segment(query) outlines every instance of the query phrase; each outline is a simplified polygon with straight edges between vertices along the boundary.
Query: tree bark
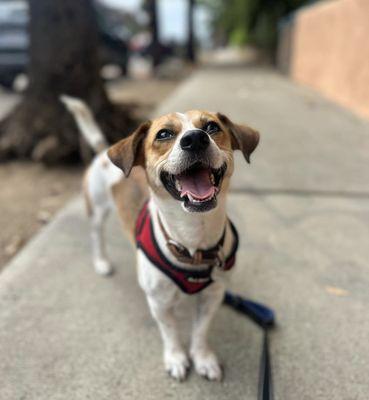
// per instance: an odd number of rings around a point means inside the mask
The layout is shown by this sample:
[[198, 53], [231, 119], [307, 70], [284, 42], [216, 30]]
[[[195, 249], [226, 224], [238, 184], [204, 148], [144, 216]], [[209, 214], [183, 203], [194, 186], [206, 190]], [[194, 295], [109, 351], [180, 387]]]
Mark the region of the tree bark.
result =
[[196, 61], [195, 47], [194, 28], [194, 12], [195, 0], [188, 0], [188, 36], [186, 50], [186, 55], [188, 60], [193, 63]]
[[82, 98], [89, 104], [108, 139], [112, 142], [127, 134], [133, 122], [129, 116], [127, 110], [119, 109], [108, 100], [100, 74], [100, 65], [98, 55], [98, 34], [94, 10], [90, 0], [29, 0], [30, 18], [30, 47], [29, 86], [22, 101], [0, 124], [0, 159], [13, 157], [28, 158], [47, 163], [57, 163], [78, 157], [81, 153], [81, 140], [73, 119], [59, 100], [59, 96], [63, 93]]
[[155, 69], [161, 62], [161, 53], [159, 37], [158, 22], [158, 17], [157, 0], [148, 0], [146, 4], [149, 16], [149, 22], [151, 35], [152, 37], [150, 46], [150, 50], [152, 61], [152, 65]]

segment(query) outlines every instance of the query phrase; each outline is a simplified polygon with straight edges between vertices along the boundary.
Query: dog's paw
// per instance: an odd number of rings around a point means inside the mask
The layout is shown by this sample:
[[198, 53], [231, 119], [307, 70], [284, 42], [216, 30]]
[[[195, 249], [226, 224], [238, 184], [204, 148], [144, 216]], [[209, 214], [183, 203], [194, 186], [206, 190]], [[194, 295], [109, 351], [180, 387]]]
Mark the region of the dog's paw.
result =
[[179, 381], [183, 381], [187, 376], [188, 371], [190, 366], [189, 360], [186, 354], [182, 351], [177, 351], [173, 352], [166, 352], [164, 358], [165, 368], [168, 374], [173, 378]]
[[107, 259], [102, 258], [98, 258], [93, 261], [95, 272], [100, 275], [106, 276], [112, 274], [114, 270], [111, 264]]
[[223, 377], [223, 373], [222, 368], [218, 360], [216, 354], [209, 350], [207, 351], [192, 351], [191, 355], [195, 368], [196, 372], [201, 376], [209, 380], [214, 381], [221, 381]]

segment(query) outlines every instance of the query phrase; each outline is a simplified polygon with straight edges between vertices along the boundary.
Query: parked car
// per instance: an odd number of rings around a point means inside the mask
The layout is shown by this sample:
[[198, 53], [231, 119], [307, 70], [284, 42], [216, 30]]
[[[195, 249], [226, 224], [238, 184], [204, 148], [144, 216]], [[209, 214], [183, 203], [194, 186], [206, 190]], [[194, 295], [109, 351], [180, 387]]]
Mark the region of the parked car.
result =
[[28, 10], [24, 2], [13, 1], [9, 2], [0, 3], [0, 84], [8, 88], [12, 87], [13, 81], [17, 75], [24, 72], [28, 64], [29, 59], [27, 50], [29, 45], [29, 38], [27, 33], [28, 15]]
[[[28, 31], [29, 15], [27, 2], [19, 0], [13, 0], [0, 2], [0, 85], [9, 89], [13, 88], [14, 81], [18, 75], [26, 73], [29, 60], [28, 50], [29, 46], [29, 35]], [[126, 75], [129, 54], [127, 42], [123, 34], [115, 27], [111, 27], [107, 24], [103, 24], [99, 23], [100, 48], [102, 67], [109, 64], [117, 65], [122, 74]], [[98, 8], [96, 12], [101, 13], [103, 9]], [[99, 21], [104, 19], [102, 15]]]

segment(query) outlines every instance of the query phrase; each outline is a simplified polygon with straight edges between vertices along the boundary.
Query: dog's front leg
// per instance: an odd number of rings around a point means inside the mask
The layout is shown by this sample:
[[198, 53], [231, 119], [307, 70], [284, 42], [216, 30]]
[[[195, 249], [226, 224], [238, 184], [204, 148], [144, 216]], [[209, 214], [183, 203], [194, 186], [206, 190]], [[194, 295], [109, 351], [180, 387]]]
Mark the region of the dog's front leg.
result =
[[147, 298], [151, 313], [159, 327], [163, 342], [164, 348], [164, 361], [166, 370], [172, 377], [181, 381], [185, 379], [190, 365], [188, 358], [180, 342], [177, 324], [173, 312], [173, 303], [167, 304], [163, 304], [163, 302], [159, 301], [153, 296], [148, 296]]
[[225, 288], [223, 283], [219, 282], [215, 282], [198, 295], [197, 313], [194, 320], [191, 345], [190, 354], [195, 366], [196, 372], [200, 375], [210, 380], [215, 380], [220, 381], [222, 378], [222, 370], [216, 355], [209, 346], [207, 338], [209, 328], [215, 314], [223, 300]]

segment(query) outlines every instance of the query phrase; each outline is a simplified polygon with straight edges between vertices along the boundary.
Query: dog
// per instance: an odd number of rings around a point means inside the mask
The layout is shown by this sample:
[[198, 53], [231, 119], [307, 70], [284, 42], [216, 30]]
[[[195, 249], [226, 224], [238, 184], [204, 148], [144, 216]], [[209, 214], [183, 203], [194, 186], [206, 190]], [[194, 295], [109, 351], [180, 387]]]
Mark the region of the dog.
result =
[[[115, 207], [132, 243], [137, 246], [137, 267], [139, 284], [146, 295], [149, 308], [159, 328], [163, 343], [163, 354], [165, 369], [173, 379], [181, 381], [187, 377], [191, 359], [197, 373], [210, 380], [221, 381], [223, 371], [216, 355], [209, 345], [207, 337], [210, 324], [223, 299], [226, 287], [233, 269], [238, 242], [237, 231], [226, 215], [226, 202], [230, 179], [234, 170], [234, 150], [240, 150], [248, 163], [259, 142], [259, 133], [249, 126], [236, 124], [223, 114], [196, 110], [180, 113], [176, 112], [142, 123], [132, 134], [109, 147], [88, 106], [79, 99], [63, 95], [61, 99], [72, 114], [84, 138], [97, 153], [84, 177], [84, 195], [91, 224], [92, 254], [94, 268], [98, 274], [105, 275], [111, 274], [113, 270], [106, 253], [103, 232], [104, 223], [110, 210]], [[190, 295], [195, 295], [197, 304], [188, 354], [181, 343], [173, 309], [181, 301]]]

